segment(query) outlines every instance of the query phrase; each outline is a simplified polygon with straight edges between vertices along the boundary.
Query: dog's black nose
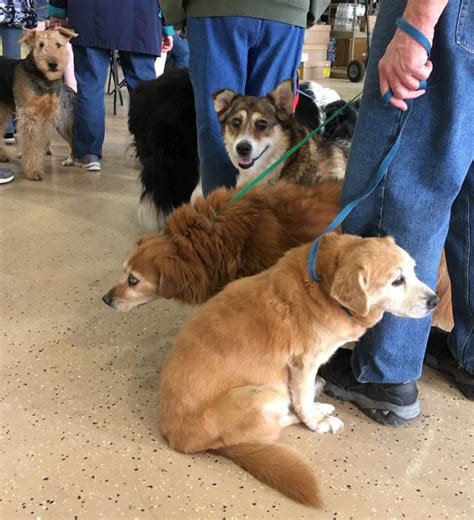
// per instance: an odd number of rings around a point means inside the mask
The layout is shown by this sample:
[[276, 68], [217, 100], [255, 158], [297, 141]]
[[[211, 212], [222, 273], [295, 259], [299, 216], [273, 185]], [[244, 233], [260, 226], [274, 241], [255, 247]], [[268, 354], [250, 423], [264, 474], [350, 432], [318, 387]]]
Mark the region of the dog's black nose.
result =
[[432, 310], [433, 309], [437, 306], [440, 300], [439, 296], [435, 294], [434, 296], [428, 297], [427, 301], [427, 305], [428, 309]]
[[242, 141], [236, 145], [236, 149], [239, 155], [243, 156], [247, 156], [251, 154], [252, 148], [252, 144], [247, 141]]
[[49, 61], [48, 64], [49, 69], [52, 71], [56, 71], [58, 66], [58, 64], [57, 62]]
[[110, 293], [106, 293], [102, 298], [102, 299], [104, 302], [106, 304], [110, 306], [112, 301], [112, 297]]

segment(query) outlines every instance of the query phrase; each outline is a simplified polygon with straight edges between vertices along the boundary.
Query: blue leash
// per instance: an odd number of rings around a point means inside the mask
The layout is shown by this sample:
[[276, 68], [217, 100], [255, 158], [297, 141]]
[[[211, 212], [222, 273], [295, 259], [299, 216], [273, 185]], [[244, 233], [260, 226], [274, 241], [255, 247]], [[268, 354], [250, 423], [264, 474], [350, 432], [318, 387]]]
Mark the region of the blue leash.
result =
[[[364, 193], [358, 198], [350, 202], [342, 209], [331, 223], [313, 243], [308, 258], [308, 274], [310, 279], [316, 281], [322, 280], [316, 271], [316, 257], [320, 240], [324, 235], [338, 227], [358, 204], [371, 195], [384, 177], [400, 146], [401, 136], [412, 109], [413, 104], [413, 100], [407, 100], [408, 110], [402, 113], [393, 142], [381, 163], [370, 180]], [[429, 58], [431, 51], [431, 46], [427, 38], [417, 29], [400, 17], [396, 22], [398, 27], [409, 35], [424, 47], [427, 52]], [[387, 104], [393, 96], [390, 88], [382, 97], [382, 101]], [[420, 89], [426, 88], [426, 81], [420, 81]]]

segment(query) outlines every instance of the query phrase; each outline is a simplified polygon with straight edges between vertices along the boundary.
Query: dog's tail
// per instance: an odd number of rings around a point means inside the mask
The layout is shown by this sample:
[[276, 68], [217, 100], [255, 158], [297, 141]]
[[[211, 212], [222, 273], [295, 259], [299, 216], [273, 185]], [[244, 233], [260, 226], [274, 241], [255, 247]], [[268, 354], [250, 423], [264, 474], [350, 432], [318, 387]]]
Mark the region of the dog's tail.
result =
[[245, 443], [216, 449], [217, 453], [230, 459], [243, 468], [260, 481], [274, 488], [287, 497], [306, 506], [320, 507], [322, 503], [319, 494], [317, 481], [312, 468], [306, 459], [298, 452], [292, 448], [279, 444], [253, 443]]

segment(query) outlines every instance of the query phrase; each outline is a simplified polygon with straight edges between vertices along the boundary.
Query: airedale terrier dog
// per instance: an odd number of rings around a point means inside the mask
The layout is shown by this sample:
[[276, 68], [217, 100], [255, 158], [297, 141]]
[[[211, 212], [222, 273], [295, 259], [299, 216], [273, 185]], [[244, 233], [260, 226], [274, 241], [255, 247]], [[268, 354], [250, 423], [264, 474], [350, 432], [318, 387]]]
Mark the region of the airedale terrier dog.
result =
[[[66, 45], [71, 38], [78, 36], [73, 31], [62, 27], [56, 27], [45, 31], [26, 30], [19, 41], [27, 44], [31, 51], [25, 59], [15, 60], [0, 57], [0, 135], [2, 135], [13, 111], [16, 111], [23, 167], [27, 178], [33, 180], [42, 180], [44, 164], [44, 154], [48, 147], [51, 128], [57, 126], [60, 110], [60, 98], [63, 87], [62, 75], [67, 64], [67, 54]], [[5, 150], [0, 146], [0, 162], [8, 162], [9, 158]]]

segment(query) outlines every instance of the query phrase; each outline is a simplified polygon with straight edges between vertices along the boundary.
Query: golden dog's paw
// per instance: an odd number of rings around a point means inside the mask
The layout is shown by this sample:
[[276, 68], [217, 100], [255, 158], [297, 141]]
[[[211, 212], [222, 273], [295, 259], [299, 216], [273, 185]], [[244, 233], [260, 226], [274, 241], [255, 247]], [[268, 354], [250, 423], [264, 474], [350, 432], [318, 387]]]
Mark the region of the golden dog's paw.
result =
[[10, 160], [9, 155], [5, 152], [6, 151], [0, 150], [0, 162], [9, 162]]
[[335, 411], [335, 407], [333, 405], [326, 403], [314, 403], [311, 417], [304, 421], [308, 428], [318, 433], [325, 433], [330, 432], [335, 433], [344, 426], [341, 420], [331, 415]]
[[326, 433], [328, 432], [335, 433], [343, 428], [344, 424], [341, 420], [336, 417], [330, 416], [317, 422], [316, 427], [314, 430], [318, 433]]

